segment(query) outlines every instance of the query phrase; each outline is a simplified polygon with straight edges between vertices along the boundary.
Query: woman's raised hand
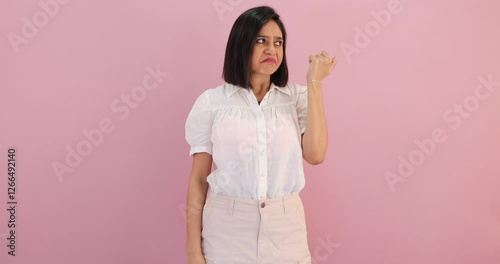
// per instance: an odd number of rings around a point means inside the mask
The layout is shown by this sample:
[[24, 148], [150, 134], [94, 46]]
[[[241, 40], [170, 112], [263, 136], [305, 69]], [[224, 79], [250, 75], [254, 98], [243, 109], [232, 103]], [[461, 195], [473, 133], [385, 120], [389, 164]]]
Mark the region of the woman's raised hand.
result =
[[313, 55], [309, 56], [309, 60], [310, 64], [307, 74], [307, 83], [312, 82], [313, 80], [321, 82], [324, 78], [330, 74], [336, 65], [336, 56], [332, 60], [326, 51], [322, 51], [322, 54]]

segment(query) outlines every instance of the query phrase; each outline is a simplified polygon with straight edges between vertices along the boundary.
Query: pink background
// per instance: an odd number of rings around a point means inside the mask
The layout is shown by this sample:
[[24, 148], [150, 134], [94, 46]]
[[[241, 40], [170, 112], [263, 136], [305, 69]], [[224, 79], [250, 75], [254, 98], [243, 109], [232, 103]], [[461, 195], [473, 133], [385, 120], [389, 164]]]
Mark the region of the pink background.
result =
[[[438, 264], [500, 263], [500, 84], [490, 86], [491, 92], [478, 80], [482, 77], [500, 83], [499, 1], [402, 0], [386, 25], [382, 27], [372, 13], [395, 9], [391, 0], [340, 1], [246, 1], [240, 0], [200, 1], [81, 1], [31, 0], [27, 1], [3, 1], [0, 5], [1, 62], [0, 77], [0, 263], [185, 263], [185, 202], [191, 162], [184, 136], [184, 122], [195, 99], [202, 91], [220, 85], [224, 50], [230, 29], [237, 16], [247, 9], [262, 4], [271, 4], [281, 15], [289, 33], [288, 52], [291, 81], [304, 85], [309, 55], [325, 50], [338, 57], [337, 67], [324, 83], [324, 97], [329, 125], [329, 149], [325, 162], [317, 166], [306, 165], [306, 186], [301, 194], [304, 201], [313, 263]], [[17, 257], [7, 256], [7, 150], [10, 145], [17, 148]], [[52, 164], [64, 164], [69, 150], [79, 146], [86, 154], [70, 170], [57, 176]], [[391, 186], [384, 175], [397, 175], [401, 159], [414, 161], [414, 172]], [[145, 90], [139, 87], [157, 65], [164, 74], [155, 89]], [[105, 131], [100, 141], [91, 146], [82, 131], [96, 131], [102, 122]], [[351, 55], [341, 49], [348, 44], [355, 48], [361, 31], [370, 35]], [[35, 15], [37, 34], [22, 29]], [[427, 142], [428, 155], [423, 156], [415, 141]], [[14, 34], [27, 40], [15, 46], [9, 41]], [[429, 144], [435, 130], [445, 142]], [[120, 100], [131, 93], [137, 101], [128, 105]], [[461, 115], [455, 105], [465, 105]], [[227, 8], [218, 12], [214, 4]], [[53, 3], [48, 9], [41, 6], [47, 2]]]

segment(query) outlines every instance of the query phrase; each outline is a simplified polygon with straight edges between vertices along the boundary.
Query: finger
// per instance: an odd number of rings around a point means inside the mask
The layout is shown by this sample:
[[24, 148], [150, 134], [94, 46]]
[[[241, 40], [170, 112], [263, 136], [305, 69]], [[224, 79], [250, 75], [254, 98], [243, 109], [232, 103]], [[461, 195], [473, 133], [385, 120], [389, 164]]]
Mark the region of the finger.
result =
[[330, 59], [324, 55], [323, 54], [320, 54], [316, 55], [316, 57], [318, 61], [323, 63], [328, 62], [330, 62]]
[[336, 57], [335, 56], [332, 60], [332, 64], [331, 65], [330, 70], [332, 70], [336, 67], [337, 61]]
[[310, 60], [315, 61], [319, 61], [324, 58], [322, 55], [318, 54], [314, 55], [312, 55], [310, 56]]
[[330, 57], [329, 56], [327, 52], [323, 50], [321, 54], [326, 57]]

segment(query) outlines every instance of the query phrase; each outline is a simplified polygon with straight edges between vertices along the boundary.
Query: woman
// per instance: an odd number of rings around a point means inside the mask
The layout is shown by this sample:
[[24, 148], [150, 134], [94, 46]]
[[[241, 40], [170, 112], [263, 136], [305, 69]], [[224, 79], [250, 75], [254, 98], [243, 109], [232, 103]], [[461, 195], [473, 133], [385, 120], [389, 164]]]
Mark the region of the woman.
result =
[[[326, 52], [309, 57], [310, 66], [307, 75], [307, 87], [289, 83], [285, 49], [287, 38], [285, 28], [278, 14], [270, 7], [262, 6], [250, 9], [240, 15], [233, 25], [227, 44], [223, 72], [225, 84], [205, 91], [196, 100], [186, 120], [186, 139], [190, 146], [190, 155], [194, 157], [190, 176], [187, 200], [187, 241], [188, 263], [228, 264], [237, 263], [311, 263], [311, 256], [308, 246], [304, 209], [299, 194], [305, 183], [302, 158], [311, 164], [323, 163], [327, 147], [327, 125], [324, 112], [322, 94], [322, 81], [336, 66], [336, 58], [331, 59]], [[211, 171], [213, 162], [215, 169]]]

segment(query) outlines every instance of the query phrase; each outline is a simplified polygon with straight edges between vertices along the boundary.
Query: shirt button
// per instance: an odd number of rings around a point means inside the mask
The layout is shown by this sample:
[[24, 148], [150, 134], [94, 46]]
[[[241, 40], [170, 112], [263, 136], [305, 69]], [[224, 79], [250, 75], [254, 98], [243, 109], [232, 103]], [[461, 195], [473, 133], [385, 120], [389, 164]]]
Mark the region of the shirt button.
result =
[[264, 208], [265, 206], [265, 202], [262, 202], [261, 204], [261, 208]]
[[264, 173], [260, 173], [260, 177], [264, 177]]

